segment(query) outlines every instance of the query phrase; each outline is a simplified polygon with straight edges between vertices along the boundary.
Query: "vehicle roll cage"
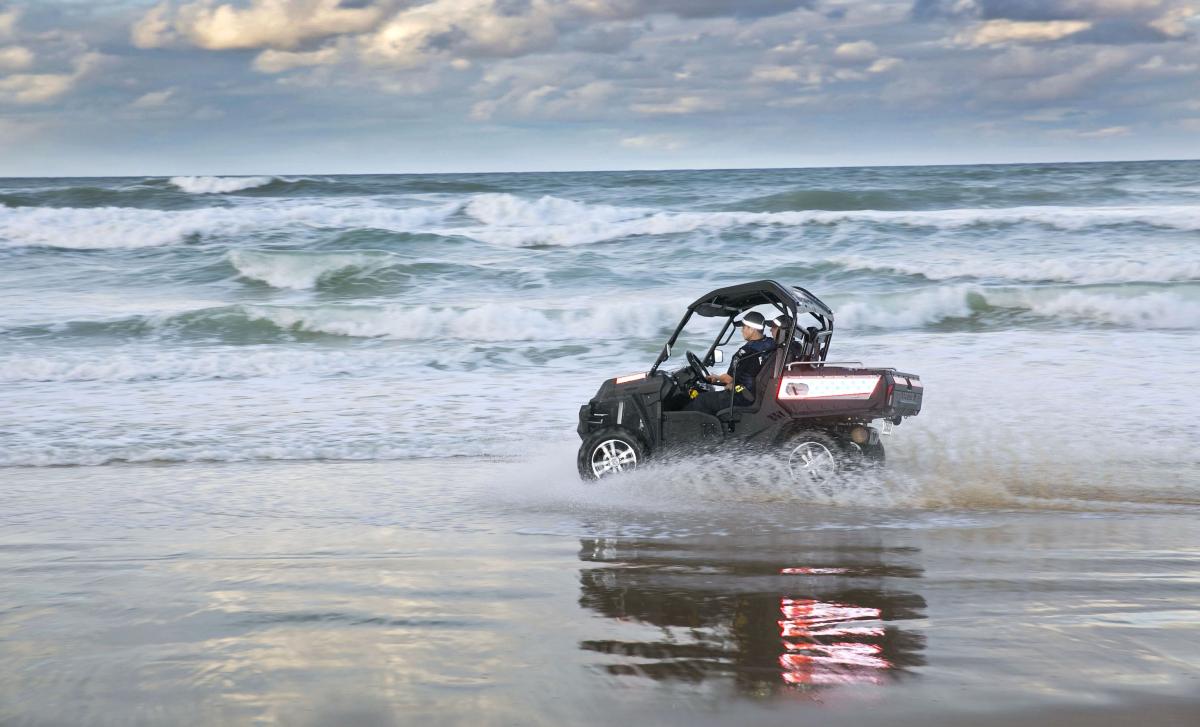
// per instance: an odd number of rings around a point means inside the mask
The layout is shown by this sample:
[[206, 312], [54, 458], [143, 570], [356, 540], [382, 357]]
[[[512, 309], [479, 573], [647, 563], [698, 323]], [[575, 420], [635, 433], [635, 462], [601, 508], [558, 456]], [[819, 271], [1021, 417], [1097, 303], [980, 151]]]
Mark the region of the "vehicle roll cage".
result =
[[[770, 305], [793, 320], [792, 330], [780, 332], [780, 339], [776, 341], [777, 348], [787, 350], [798, 335], [803, 341], [798, 358], [794, 358], [793, 362], [823, 362], [827, 356], [833, 332], [833, 311], [812, 293], [798, 286], [786, 286], [771, 280], [763, 280], [714, 290], [691, 304], [648, 373], [654, 375], [662, 363], [668, 359], [675, 343], [692, 316], [713, 317], [726, 316], [725, 323], [704, 356], [703, 361], [706, 367], [715, 363], [715, 351], [732, 337], [733, 322], [738, 315], [751, 308], [762, 305]], [[777, 379], [787, 361], [787, 356], [775, 356], [773, 376]], [[801, 314], [808, 314], [818, 325], [801, 327]]]

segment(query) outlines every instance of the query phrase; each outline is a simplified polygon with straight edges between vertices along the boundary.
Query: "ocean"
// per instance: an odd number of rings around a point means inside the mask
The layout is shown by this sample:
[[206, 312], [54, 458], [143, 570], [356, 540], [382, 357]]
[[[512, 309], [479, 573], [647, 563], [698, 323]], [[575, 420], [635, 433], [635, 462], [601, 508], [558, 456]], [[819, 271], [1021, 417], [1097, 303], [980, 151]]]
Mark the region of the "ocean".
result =
[[[1199, 618], [1200, 421], [1192, 393], [1200, 366], [1200, 161], [1117, 163], [495, 174], [0, 179], [0, 574], [0, 723], [439, 723], [565, 723], [817, 720], [868, 725], [881, 699], [922, 725], [1024, 708], [1077, 710], [1193, 710], [1200, 651], [1180, 635]], [[807, 287], [836, 311], [831, 356], [920, 374], [925, 408], [888, 437], [888, 467], [825, 493], [762, 475], [747, 458], [718, 453], [587, 486], [575, 475], [576, 413], [607, 377], [647, 370], [689, 302], [715, 287], [762, 278]]]

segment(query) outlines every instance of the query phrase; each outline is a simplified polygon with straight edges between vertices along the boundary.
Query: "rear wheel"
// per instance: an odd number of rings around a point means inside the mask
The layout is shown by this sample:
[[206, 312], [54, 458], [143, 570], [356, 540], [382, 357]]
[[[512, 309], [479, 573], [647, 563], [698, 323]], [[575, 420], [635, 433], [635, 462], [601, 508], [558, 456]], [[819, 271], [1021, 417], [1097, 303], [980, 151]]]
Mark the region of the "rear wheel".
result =
[[645, 450], [638, 439], [625, 431], [616, 429], [607, 429], [595, 432], [587, 437], [581, 445], [577, 459], [578, 469], [581, 477], [586, 480], [597, 480], [616, 473], [633, 470], [645, 461]]
[[822, 432], [812, 431], [804, 431], [793, 435], [784, 441], [781, 453], [795, 483], [806, 486], [813, 486], [828, 494], [832, 494], [834, 486], [849, 464], [849, 459], [843, 448], [830, 436]]

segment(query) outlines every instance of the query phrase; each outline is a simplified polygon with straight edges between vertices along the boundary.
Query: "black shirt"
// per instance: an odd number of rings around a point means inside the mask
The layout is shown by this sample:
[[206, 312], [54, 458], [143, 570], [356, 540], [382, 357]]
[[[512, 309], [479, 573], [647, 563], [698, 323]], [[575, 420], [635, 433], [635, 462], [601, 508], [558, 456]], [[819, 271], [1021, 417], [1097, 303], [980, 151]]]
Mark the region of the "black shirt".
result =
[[764, 361], [767, 356], [775, 347], [775, 340], [769, 337], [746, 342], [733, 357], [727, 373], [735, 377], [734, 383], [745, 388], [745, 395], [753, 398], [753, 388], [755, 379], [762, 367]]

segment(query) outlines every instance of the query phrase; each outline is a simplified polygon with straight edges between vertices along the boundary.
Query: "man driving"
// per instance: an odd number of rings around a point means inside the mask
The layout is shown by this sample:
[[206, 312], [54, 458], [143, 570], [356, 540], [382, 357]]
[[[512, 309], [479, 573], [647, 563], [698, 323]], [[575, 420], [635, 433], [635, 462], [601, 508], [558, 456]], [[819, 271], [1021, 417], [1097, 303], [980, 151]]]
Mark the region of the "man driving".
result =
[[[765, 335], [767, 324], [763, 315], [752, 310], [740, 320], [734, 321], [734, 325], [739, 326], [746, 342], [732, 358], [730, 366], [726, 373], [707, 377], [709, 383], [733, 388], [732, 405], [737, 406], [750, 406], [754, 401], [754, 383], [766, 357], [775, 347], [775, 341]], [[701, 393], [689, 402], [685, 410], [714, 414], [730, 405], [731, 401], [730, 393], [727, 389], [723, 391], [712, 390]]]

